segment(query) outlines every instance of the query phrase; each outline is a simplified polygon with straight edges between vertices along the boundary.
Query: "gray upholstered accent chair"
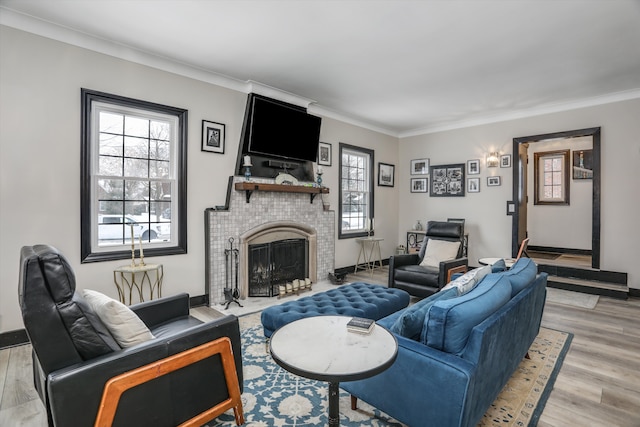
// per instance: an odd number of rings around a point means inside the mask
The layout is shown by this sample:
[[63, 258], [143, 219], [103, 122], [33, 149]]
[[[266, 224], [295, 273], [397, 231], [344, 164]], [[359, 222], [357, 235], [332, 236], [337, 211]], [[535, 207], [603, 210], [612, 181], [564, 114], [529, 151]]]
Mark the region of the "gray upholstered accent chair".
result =
[[[65, 257], [51, 246], [37, 245], [22, 247], [19, 283], [19, 301], [25, 327], [32, 346], [33, 373], [34, 385], [47, 411], [49, 425], [59, 427], [102, 425], [125, 426], [174, 426], [197, 419], [195, 425], [201, 425], [223, 412], [233, 407], [238, 425], [243, 423], [240, 395], [242, 387], [242, 363], [238, 319], [234, 316], [227, 316], [208, 322], [203, 322], [189, 315], [189, 295], [181, 294], [141, 303], [130, 307], [155, 337], [123, 349], [84, 297], [77, 291], [74, 272]], [[122, 395], [106, 393], [107, 383], [115, 378], [125, 391]], [[152, 373], [151, 378], [145, 379], [145, 369]], [[103, 415], [101, 423], [97, 422], [99, 413]]]
[[[426, 226], [425, 236], [419, 253], [392, 256], [389, 260], [389, 273], [388, 286], [402, 289], [417, 297], [427, 297], [437, 292], [450, 281], [452, 274], [466, 271], [468, 266], [468, 259], [462, 256], [463, 252], [464, 225], [457, 222], [429, 221]], [[454, 259], [440, 262], [437, 267], [420, 265], [424, 258], [427, 247], [430, 240], [442, 240], [452, 242], [459, 242], [458, 251]]]

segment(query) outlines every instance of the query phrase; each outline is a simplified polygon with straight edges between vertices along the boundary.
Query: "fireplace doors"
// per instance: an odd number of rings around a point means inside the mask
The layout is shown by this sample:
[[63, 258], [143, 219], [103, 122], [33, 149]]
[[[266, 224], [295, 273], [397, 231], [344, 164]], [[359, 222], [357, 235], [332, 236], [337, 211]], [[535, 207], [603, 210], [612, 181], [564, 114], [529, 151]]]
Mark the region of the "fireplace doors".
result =
[[308, 239], [286, 239], [267, 243], [249, 245], [248, 262], [248, 285], [249, 297], [269, 297], [278, 295], [278, 285], [297, 279], [303, 279], [308, 277]]

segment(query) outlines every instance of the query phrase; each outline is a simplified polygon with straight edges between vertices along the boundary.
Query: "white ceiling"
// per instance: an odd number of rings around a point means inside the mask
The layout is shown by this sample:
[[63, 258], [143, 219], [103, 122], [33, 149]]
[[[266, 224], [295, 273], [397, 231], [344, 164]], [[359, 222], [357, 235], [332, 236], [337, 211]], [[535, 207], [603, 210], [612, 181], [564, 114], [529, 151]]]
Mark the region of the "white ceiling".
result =
[[640, 0], [514, 0], [344, 1], [144, 0], [0, 0], [0, 23], [158, 67], [245, 90], [264, 85], [313, 101], [309, 110], [345, 119], [392, 135], [403, 136], [614, 101], [640, 97]]

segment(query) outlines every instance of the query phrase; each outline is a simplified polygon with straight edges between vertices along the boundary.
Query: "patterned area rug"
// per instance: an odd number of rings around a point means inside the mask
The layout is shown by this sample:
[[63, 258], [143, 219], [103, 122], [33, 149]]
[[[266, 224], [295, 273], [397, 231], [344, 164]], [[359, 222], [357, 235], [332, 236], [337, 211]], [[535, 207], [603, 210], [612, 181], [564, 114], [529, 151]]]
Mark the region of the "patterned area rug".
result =
[[[307, 379], [292, 374], [279, 367], [267, 352], [260, 319], [260, 312], [240, 317], [244, 375], [244, 391], [242, 396], [246, 427], [265, 427], [269, 426], [294, 427], [326, 426], [327, 422], [327, 401], [328, 387], [326, 383]], [[550, 392], [571, 340], [571, 334], [542, 328], [529, 352], [531, 359], [524, 360], [485, 415], [479, 426], [502, 426], [506, 427], [535, 426]], [[340, 400], [340, 425], [352, 427], [367, 426], [374, 427], [405, 426], [377, 409], [359, 400], [357, 410], [350, 410], [350, 396], [341, 389]], [[208, 427], [235, 427], [232, 411], [205, 425]]]

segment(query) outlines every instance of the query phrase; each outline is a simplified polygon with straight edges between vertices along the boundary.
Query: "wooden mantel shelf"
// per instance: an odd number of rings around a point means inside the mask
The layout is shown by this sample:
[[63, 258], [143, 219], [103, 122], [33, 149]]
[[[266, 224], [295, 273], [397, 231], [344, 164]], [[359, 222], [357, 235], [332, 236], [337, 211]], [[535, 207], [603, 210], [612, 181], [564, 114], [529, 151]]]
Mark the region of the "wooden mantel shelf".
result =
[[265, 183], [243, 182], [238, 182], [234, 184], [237, 191], [245, 191], [246, 195], [246, 202], [249, 203], [251, 195], [254, 191], [285, 192], [292, 193], [305, 193], [310, 194], [310, 203], [312, 203], [316, 195], [321, 194], [329, 194], [329, 188], [325, 187], [315, 187], [295, 185], [273, 184]]

